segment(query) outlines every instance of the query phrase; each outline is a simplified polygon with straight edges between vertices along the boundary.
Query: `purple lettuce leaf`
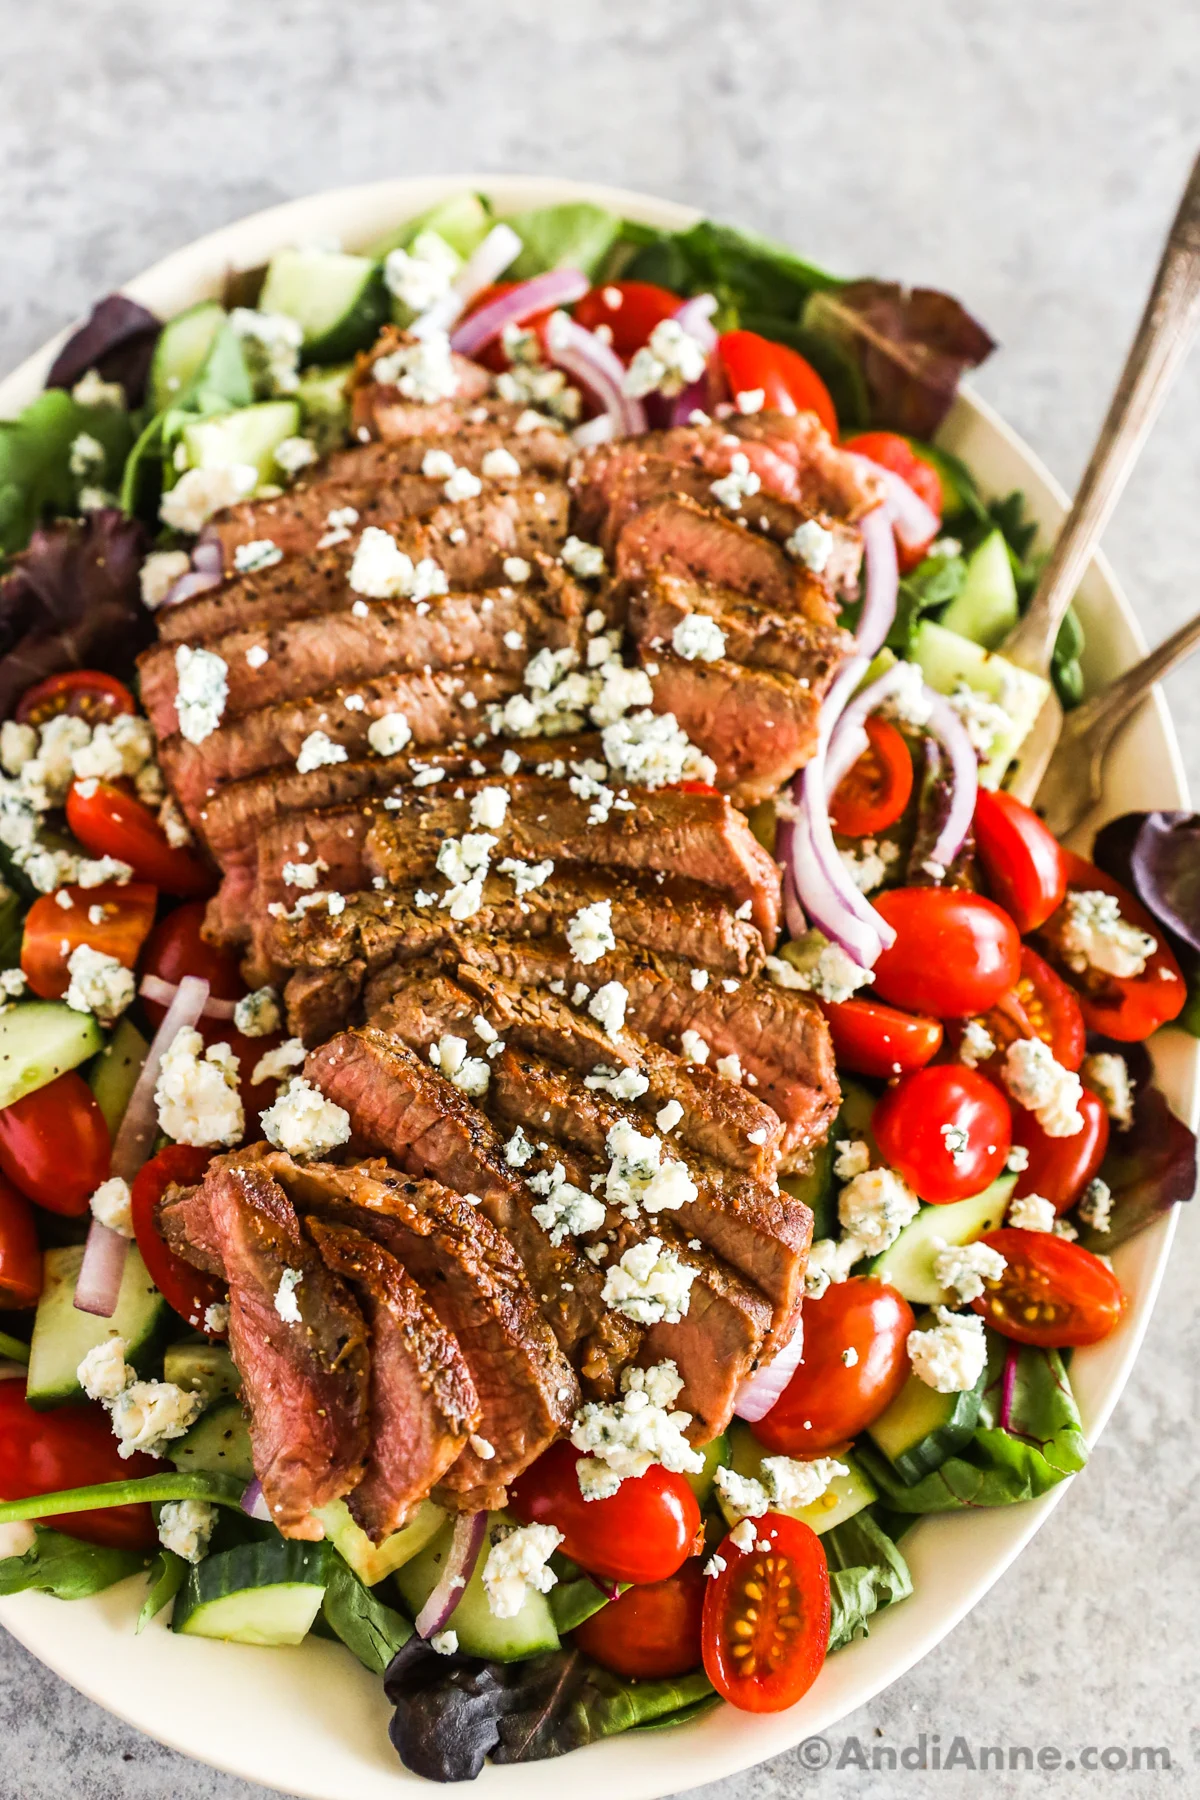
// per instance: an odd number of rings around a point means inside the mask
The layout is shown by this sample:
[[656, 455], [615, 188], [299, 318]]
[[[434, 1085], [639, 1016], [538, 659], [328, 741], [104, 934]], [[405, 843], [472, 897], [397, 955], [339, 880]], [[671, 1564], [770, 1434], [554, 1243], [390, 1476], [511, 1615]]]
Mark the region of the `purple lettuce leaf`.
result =
[[88, 319], [68, 340], [59, 353], [46, 379], [46, 387], [70, 389], [93, 367], [107, 381], [121, 383], [129, 407], [139, 406], [144, 398], [151, 359], [162, 325], [155, 315], [130, 298], [117, 292], [97, 302]]
[[1142, 1045], [1089, 1040], [1089, 1050], [1100, 1048], [1124, 1055], [1134, 1084], [1133, 1118], [1127, 1130], [1113, 1129], [1105, 1158], [1099, 1173], [1114, 1197], [1108, 1231], [1102, 1232], [1081, 1224], [1079, 1241], [1092, 1252], [1109, 1253], [1179, 1203], [1192, 1199], [1197, 1183], [1197, 1139], [1189, 1127], [1174, 1114], [1164, 1094], [1154, 1082], [1150, 1059]]

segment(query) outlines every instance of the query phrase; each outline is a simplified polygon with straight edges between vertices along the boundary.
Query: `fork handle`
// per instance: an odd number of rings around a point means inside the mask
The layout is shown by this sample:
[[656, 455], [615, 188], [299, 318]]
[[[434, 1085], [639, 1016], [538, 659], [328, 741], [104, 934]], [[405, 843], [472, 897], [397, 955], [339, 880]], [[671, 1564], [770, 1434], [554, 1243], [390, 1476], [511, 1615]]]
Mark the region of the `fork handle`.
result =
[[1154, 422], [1176, 370], [1190, 346], [1200, 311], [1200, 166], [1198, 156], [1172, 224], [1148, 301], [1094, 450], [1065, 523], [1045, 565], [1031, 605], [1002, 647], [1003, 655], [1034, 673], [1047, 674], [1060, 625], [1140, 450]]
[[1200, 644], [1200, 614], [1178, 629], [1106, 689], [1066, 715], [1059, 746], [1086, 744], [1090, 753], [1103, 754], [1113, 735], [1147, 692]]

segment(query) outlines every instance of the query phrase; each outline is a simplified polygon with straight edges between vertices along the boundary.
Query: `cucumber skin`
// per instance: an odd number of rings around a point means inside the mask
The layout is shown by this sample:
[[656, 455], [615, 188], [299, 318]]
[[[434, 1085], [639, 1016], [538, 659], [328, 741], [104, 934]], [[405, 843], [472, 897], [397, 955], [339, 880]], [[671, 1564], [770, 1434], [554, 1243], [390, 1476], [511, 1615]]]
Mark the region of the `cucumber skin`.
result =
[[225, 1473], [246, 1483], [255, 1478], [248, 1428], [239, 1402], [229, 1397], [210, 1407], [183, 1436], [170, 1445], [169, 1459], [180, 1472]]
[[[323, 253], [283, 250], [271, 260], [259, 303], [262, 310], [281, 312], [298, 319], [305, 331], [303, 354], [305, 363], [330, 364], [346, 361], [370, 345], [389, 316], [389, 297], [380, 266], [365, 258], [328, 254], [326, 261], [357, 262], [362, 264], [360, 283], [348, 306], [319, 330], [312, 330], [312, 322], [286, 304], [294, 292], [294, 282], [312, 288]], [[296, 266], [305, 258], [311, 266], [305, 275]]]
[[168, 1346], [164, 1354], [164, 1379], [188, 1391], [202, 1393], [209, 1408], [222, 1398], [239, 1394], [242, 1380], [227, 1349], [222, 1344], [182, 1342]]
[[[207, 1556], [201, 1563], [190, 1566], [176, 1601], [171, 1626], [173, 1632], [199, 1636], [226, 1637], [225, 1633], [197, 1629], [212, 1618], [212, 1610], [258, 1590], [266, 1597], [272, 1589], [306, 1586], [313, 1590], [312, 1617], [316, 1616], [328, 1582], [331, 1553], [328, 1544], [279, 1539], [246, 1544]], [[263, 1645], [280, 1644], [292, 1645], [300, 1640], [294, 1634], [272, 1635], [269, 1628], [229, 1639]]]
[[[978, 1422], [987, 1375], [985, 1370], [974, 1388], [945, 1398], [954, 1402], [943, 1423], [898, 1453], [887, 1450], [875, 1435], [875, 1426], [869, 1427], [867, 1434], [905, 1485], [912, 1486], [960, 1451], [970, 1441]], [[884, 1424], [889, 1416], [904, 1400], [905, 1388], [875, 1425]]]
[[[472, 1576], [446, 1625], [457, 1632], [461, 1651], [495, 1661], [517, 1661], [560, 1648], [560, 1642], [547, 1597], [531, 1590], [518, 1614], [512, 1619], [498, 1619], [491, 1613], [482, 1577], [495, 1524], [513, 1525], [517, 1522], [504, 1513], [489, 1515], [488, 1536]], [[452, 1526], [449, 1522], [427, 1548], [397, 1571], [393, 1579], [407, 1610], [414, 1618], [435, 1586], [451, 1541]]]
[[89, 1066], [87, 1077], [89, 1085], [108, 1126], [110, 1135], [114, 1139], [149, 1050], [149, 1043], [126, 1016], [118, 1021], [109, 1043]]
[[[215, 300], [198, 302], [166, 323], [155, 347], [148, 383], [152, 414], [160, 413], [170, 406], [178, 404], [203, 367], [226, 315], [223, 307]], [[181, 339], [187, 342], [188, 348], [180, 369], [178, 346]]]

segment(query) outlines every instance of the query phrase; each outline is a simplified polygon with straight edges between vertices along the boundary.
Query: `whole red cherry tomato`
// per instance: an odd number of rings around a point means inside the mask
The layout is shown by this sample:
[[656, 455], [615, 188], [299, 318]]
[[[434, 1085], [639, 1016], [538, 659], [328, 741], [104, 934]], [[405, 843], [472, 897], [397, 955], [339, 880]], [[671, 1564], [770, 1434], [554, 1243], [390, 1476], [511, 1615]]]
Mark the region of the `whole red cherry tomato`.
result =
[[25, 919], [20, 964], [34, 993], [43, 999], [61, 999], [70, 985], [69, 958], [81, 944], [116, 958], [125, 967], [132, 970], [154, 919], [156, 891], [147, 884], [132, 882], [125, 885], [107, 884], [92, 888], [71, 886], [61, 890], [72, 900], [69, 908], [62, 907], [54, 894], [43, 895], [33, 903]]
[[653, 283], [638, 281], [617, 281], [592, 289], [574, 306], [574, 318], [578, 324], [591, 332], [603, 327], [609, 334], [609, 341], [615, 353], [627, 362], [648, 342], [656, 326], [663, 321], [674, 317], [684, 303], [681, 297]]
[[702, 1659], [701, 1631], [706, 1582], [700, 1557], [689, 1557], [674, 1575], [657, 1583], [632, 1586], [574, 1629], [573, 1638], [578, 1648], [605, 1668], [634, 1679], [659, 1679], [683, 1674], [699, 1666]]
[[[0, 1500], [25, 1499], [65, 1489], [133, 1479], [162, 1472], [162, 1463], [138, 1452], [122, 1459], [107, 1415], [99, 1405], [65, 1405], [48, 1412], [35, 1411], [25, 1400], [25, 1383], [17, 1378], [0, 1381]], [[159, 1545], [149, 1504], [132, 1505], [49, 1517], [39, 1522], [84, 1541], [149, 1553]]]
[[111, 1140], [105, 1119], [88, 1085], [76, 1071], [70, 1070], [0, 1110], [0, 1168], [21, 1192], [46, 1210], [73, 1218], [86, 1215], [91, 1194], [110, 1174]]
[[871, 1128], [882, 1156], [923, 1200], [936, 1204], [952, 1203], [983, 1191], [1003, 1169], [1011, 1143], [1012, 1124], [1009, 1103], [997, 1087], [975, 1069], [948, 1063], [935, 1064], [905, 1076], [882, 1096], [871, 1117]]
[[136, 703], [128, 688], [114, 677], [104, 672], [92, 670], [76, 670], [50, 676], [27, 689], [18, 704], [15, 716], [19, 722], [37, 726], [60, 714], [82, 717], [91, 725], [136, 712]]
[[925, 1066], [935, 1055], [943, 1042], [943, 1027], [939, 1021], [906, 1012], [858, 995], [841, 1003], [818, 1000], [829, 1026], [838, 1066], [854, 1073], [885, 1079]]
[[[247, 993], [246, 984], [240, 975], [237, 958], [229, 952], [208, 943], [201, 934], [206, 908], [203, 901], [195, 900], [178, 906], [159, 920], [147, 939], [141, 958], [141, 971], [177, 986], [188, 975], [208, 980], [211, 999], [235, 1001]], [[156, 1029], [165, 1015], [165, 1006], [147, 999], [142, 1003], [149, 1021]], [[213, 1027], [225, 1026], [224, 1036], [232, 1028], [229, 1022], [206, 1018], [201, 1021], [202, 1036], [213, 1038]]]
[[678, 1571], [691, 1549], [701, 1520], [697, 1500], [685, 1478], [655, 1463], [642, 1476], [625, 1478], [612, 1496], [584, 1501], [576, 1472], [582, 1455], [567, 1440], [558, 1440], [521, 1475], [510, 1490], [510, 1508], [522, 1522], [553, 1524], [563, 1535], [562, 1551], [587, 1571], [620, 1582], [650, 1583], [665, 1579]]
[[868, 746], [839, 783], [828, 804], [833, 828], [844, 837], [861, 838], [878, 835], [902, 816], [911, 795], [913, 783], [913, 760], [902, 734], [887, 720], [873, 714], [866, 722]]
[[68, 826], [79, 841], [94, 857], [112, 856], [130, 865], [137, 880], [149, 883], [165, 893], [184, 897], [215, 892], [216, 874], [192, 848], [172, 846], [155, 813], [121, 785], [93, 779], [75, 782], [67, 794], [66, 810]]
[[8, 1180], [0, 1177], [0, 1309], [21, 1309], [35, 1305], [41, 1294], [43, 1282], [43, 1267], [32, 1210], [28, 1201]]
[[153, 1282], [170, 1306], [195, 1329], [212, 1336], [224, 1335], [206, 1326], [205, 1315], [209, 1306], [225, 1299], [226, 1285], [212, 1275], [192, 1267], [169, 1248], [159, 1230], [156, 1214], [157, 1204], [171, 1185], [190, 1186], [200, 1181], [214, 1152], [206, 1147], [167, 1145], [144, 1165], [132, 1183], [132, 1222], [139, 1251]]
[[984, 1293], [972, 1303], [975, 1310], [1000, 1334], [1020, 1343], [1055, 1348], [1092, 1344], [1106, 1337], [1118, 1325], [1128, 1302], [1115, 1276], [1098, 1258], [1079, 1244], [1045, 1233], [1004, 1226], [979, 1240], [1005, 1256], [1006, 1268], [997, 1280], [987, 1283]]
[[943, 888], [906, 887], [886, 890], [874, 900], [875, 908], [897, 933], [893, 946], [883, 950], [876, 963], [874, 990], [879, 998], [903, 1009], [949, 1019], [987, 1011], [1014, 985], [1020, 972], [1020, 938], [1013, 921], [994, 903], [972, 892]]
[[[889, 1284], [867, 1275], [832, 1284], [819, 1299], [804, 1301], [804, 1355], [784, 1392], [769, 1413], [754, 1425], [754, 1436], [772, 1452], [793, 1456], [815, 1456], [848, 1442], [884, 1412], [906, 1381], [909, 1370], [906, 1343], [915, 1322], [910, 1304]], [[853, 1350], [856, 1358], [848, 1366], [845, 1352]]]
[[1013, 1143], [1027, 1149], [1029, 1159], [1025, 1170], [1020, 1173], [1014, 1192], [1017, 1198], [1036, 1194], [1052, 1202], [1060, 1215], [1077, 1202], [1086, 1186], [1096, 1176], [1105, 1157], [1109, 1138], [1109, 1116], [1099, 1097], [1085, 1088], [1076, 1106], [1084, 1121], [1083, 1129], [1070, 1137], [1048, 1137], [1034, 1114], [1019, 1106], [1013, 1106]]
[[763, 391], [763, 408], [790, 414], [812, 411], [832, 438], [837, 439], [838, 425], [833, 400], [825, 383], [809, 362], [795, 350], [750, 331], [739, 329], [723, 333], [718, 340], [718, 353], [734, 399], [740, 394]]
[[743, 1551], [729, 1535], [720, 1543], [721, 1572], [706, 1581], [703, 1617], [703, 1655], [705, 1671], [719, 1694], [741, 1710], [763, 1713], [784, 1710], [804, 1695], [821, 1670], [828, 1647], [831, 1605], [828, 1565], [819, 1539], [807, 1524], [783, 1514], [768, 1513], [756, 1521], [755, 1547]]
[[976, 847], [992, 895], [1012, 918], [1022, 935], [1036, 929], [1046, 921], [1063, 900], [1067, 883], [1066, 862], [1062, 847], [1032, 809], [1008, 793], [979, 788], [974, 817]]
[[[1050, 958], [1078, 993], [1087, 1029], [1121, 1041], [1139, 1041], [1178, 1016], [1188, 995], [1185, 981], [1163, 930], [1131, 894], [1099, 868], [1064, 849], [1068, 888], [1067, 901], [1045, 924], [1039, 937]], [[1072, 892], [1097, 890], [1117, 897], [1122, 918], [1153, 937], [1155, 945], [1141, 973], [1127, 978], [1109, 975], [1088, 965], [1075, 970], [1062, 942]]]

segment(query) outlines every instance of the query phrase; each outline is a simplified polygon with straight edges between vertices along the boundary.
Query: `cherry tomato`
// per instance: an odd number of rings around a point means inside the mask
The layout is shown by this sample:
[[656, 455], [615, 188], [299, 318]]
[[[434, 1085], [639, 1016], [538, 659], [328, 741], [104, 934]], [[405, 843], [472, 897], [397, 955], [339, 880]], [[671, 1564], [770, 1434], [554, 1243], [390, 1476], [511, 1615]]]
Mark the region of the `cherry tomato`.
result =
[[[909, 1371], [906, 1344], [915, 1321], [909, 1303], [890, 1285], [871, 1276], [858, 1276], [829, 1286], [820, 1299], [804, 1301], [804, 1355], [784, 1392], [769, 1413], [754, 1425], [754, 1436], [772, 1452], [801, 1457], [816, 1456], [855, 1437], [885, 1411], [906, 1380]], [[858, 1358], [848, 1367], [844, 1352], [853, 1349]]]
[[902, 816], [911, 795], [913, 783], [913, 760], [902, 734], [887, 720], [873, 714], [866, 722], [868, 746], [839, 783], [828, 804], [833, 828], [844, 837], [860, 838], [878, 835]]
[[[997, 1079], [1002, 1078], [1005, 1051], [1018, 1038], [1039, 1037], [1049, 1045], [1060, 1065], [1073, 1071], [1080, 1067], [1086, 1048], [1086, 1030], [1077, 995], [1035, 951], [1022, 944], [1019, 976], [1015, 985], [980, 1021], [998, 1047], [984, 1065]], [[957, 1025], [951, 1029], [956, 1048], [963, 1034]]]
[[216, 877], [198, 854], [186, 847], [172, 847], [155, 814], [121, 786], [97, 780], [75, 781], [68, 793], [66, 805], [67, 823], [75, 837], [94, 857], [111, 856], [130, 864], [138, 880], [150, 883], [166, 893], [183, 897], [215, 892]]
[[908, 1074], [882, 1096], [871, 1117], [871, 1128], [882, 1156], [923, 1200], [936, 1204], [952, 1202], [982, 1192], [1002, 1170], [1011, 1144], [1011, 1116], [1008, 1102], [997, 1087], [975, 1069], [944, 1062]]
[[[203, 901], [193, 901], [179, 906], [159, 920], [147, 939], [141, 959], [141, 971], [177, 986], [187, 974], [209, 981], [210, 998], [235, 1001], [247, 992], [246, 984], [240, 976], [237, 957], [206, 942], [201, 933], [206, 909]], [[166, 1007], [145, 999], [142, 1004], [150, 1022], [156, 1029], [165, 1015]], [[201, 1020], [202, 1034], [207, 1036], [209, 1027], [217, 1022], [206, 1019]]]
[[131, 970], [154, 920], [156, 891], [146, 884], [131, 882], [125, 885], [107, 884], [92, 888], [73, 886], [60, 890], [71, 898], [70, 908], [61, 907], [55, 894], [41, 896], [33, 903], [25, 919], [20, 965], [34, 993], [45, 999], [60, 999], [71, 983], [67, 964], [75, 949], [83, 944], [113, 957]]
[[144, 1165], [133, 1181], [131, 1194], [134, 1231], [138, 1248], [153, 1282], [170, 1306], [195, 1329], [217, 1336], [206, 1328], [204, 1318], [207, 1307], [226, 1298], [225, 1284], [216, 1277], [192, 1267], [169, 1248], [159, 1230], [155, 1213], [156, 1205], [171, 1185], [190, 1186], [200, 1181], [214, 1152], [208, 1148], [169, 1144]]
[[876, 431], [857, 435], [845, 441], [844, 447], [901, 477], [936, 516], [937, 527], [922, 545], [907, 547], [897, 544], [901, 571], [906, 572], [917, 566], [925, 557], [940, 528], [944, 505], [941, 483], [936, 470], [917, 453], [907, 439], [892, 432]]
[[574, 307], [574, 319], [584, 328], [593, 331], [604, 326], [611, 334], [611, 345], [616, 354], [627, 362], [648, 342], [656, 326], [664, 320], [673, 318], [684, 302], [679, 296], [656, 284], [639, 281], [610, 282], [589, 291]]
[[[745, 1552], [727, 1535], [718, 1550], [725, 1566], [715, 1578], [706, 1579], [702, 1636], [704, 1669], [719, 1694], [741, 1710], [772, 1713], [791, 1706], [809, 1689], [819, 1673], [827, 1652], [831, 1607], [828, 1565], [818, 1537], [807, 1524], [783, 1514], [769, 1513], [756, 1521], [756, 1547]], [[769, 1551], [756, 1548], [763, 1541], [770, 1542]]]
[[1055, 1348], [1093, 1344], [1107, 1336], [1119, 1323], [1128, 1302], [1114, 1274], [1097, 1257], [1078, 1244], [1049, 1234], [1004, 1226], [980, 1240], [1004, 1256], [1007, 1266], [997, 1281], [989, 1282], [972, 1307], [999, 1333], [1019, 1343]]
[[874, 900], [876, 909], [897, 933], [893, 947], [883, 950], [875, 965], [875, 993], [883, 1000], [904, 1009], [948, 1019], [986, 1011], [1014, 985], [1020, 972], [1020, 939], [1013, 921], [994, 903], [972, 892], [943, 888], [906, 888], [887, 889]]
[[791, 414], [805, 411], [814, 413], [831, 437], [836, 440], [838, 433], [836, 413], [828, 388], [816, 370], [795, 350], [750, 331], [740, 329], [723, 333], [718, 340], [718, 352], [733, 396], [747, 392], [763, 391], [765, 409]]
[[1147, 932], [1156, 942], [1141, 974], [1131, 977], [1115, 977], [1088, 966], [1082, 971], [1072, 970], [1059, 945], [1067, 920], [1065, 905], [1047, 921], [1041, 935], [1044, 947], [1077, 992], [1087, 1029], [1120, 1041], [1140, 1041], [1180, 1014], [1188, 993], [1179, 965], [1167, 942], [1165, 932], [1130, 893], [1100, 869], [1069, 851], [1064, 850], [1069, 891], [1102, 891], [1118, 898], [1122, 918]]
[[[0, 1380], [0, 1499], [25, 1499], [63, 1489], [133, 1479], [162, 1472], [162, 1463], [138, 1452], [122, 1459], [107, 1415], [99, 1405], [65, 1405], [43, 1413], [28, 1406], [22, 1380]], [[51, 1516], [39, 1522], [84, 1541], [150, 1553], [159, 1543], [149, 1504], [134, 1504], [88, 1512]]]
[[[510, 361], [501, 338], [497, 337], [474, 354], [474, 360], [498, 374], [510, 367]], [[488, 286], [481, 290], [467, 307], [464, 318], [469, 318], [497, 299], [510, 292], [519, 284], [501, 281]], [[523, 329], [536, 333], [545, 348], [544, 337], [545, 329], [554, 308], [537, 311], [522, 311], [512, 321]]]
[[107, 1124], [88, 1084], [73, 1069], [0, 1110], [0, 1168], [22, 1193], [47, 1210], [70, 1218], [85, 1215], [92, 1192], [109, 1176], [111, 1142]]
[[635, 1679], [657, 1679], [680, 1675], [698, 1667], [702, 1660], [702, 1618], [706, 1582], [701, 1558], [691, 1556], [673, 1576], [656, 1583], [632, 1586], [574, 1629], [574, 1643], [590, 1658], [614, 1672]]
[[943, 1041], [943, 1027], [939, 1021], [898, 1010], [877, 1001], [856, 996], [840, 1004], [822, 1000], [818, 1002], [828, 1022], [838, 1065], [854, 1073], [885, 1079], [925, 1066], [935, 1056]]
[[35, 1305], [41, 1294], [43, 1282], [43, 1267], [32, 1210], [27, 1199], [7, 1180], [0, 1178], [0, 1308], [21, 1309]]
[[1108, 1113], [1099, 1098], [1085, 1088], [1077, 1105], [1084, 1120], [1083, 1129], [1070, 1137], [1048, 1137], [1034, 1114], [1019, 1106], [1013, 1107], [1013, 1142], [1029, 1151], [1029, 1162], [1019, 1177], [1014, 1193], [1018, 1198], [1036, 1194], [1052, 1202], [1060, 1215], [1069, 1209], [1098, 1172], [1106, 1154], [1110, 1130]]
[[976, 847], [992, 894], [1024, 935], [1042, 925], [1062, 902], [1067, 886], [1066, 860], [1061, 845], [1032, 810], [1008, 793], [979, 788], [974, 817]]
[[34, 685], [25, 692], [18, 704], [15, 716], [20, 723], [41, 725], [54, 716], [64, 714], [82, 717], [93, 725], [123, 714], [130, 715], [136, 712], [136, 703], [132, 694], [120, 681], [102, 671], [78, 670], [53, 675]]
[[685, 1478], [655, 1463], [642, 1476], [626, 1478], [612, 1497], [584, 1501], [576, 1472], [582, 1454], [566, 1440], [559, 1440], [522, 1474], [510, 1490], [510, 1508], [521, 1521], [554, 1524], [563, 1535], [562, 1551], [587, 1571], [620, 1582], [649, 1583], [667, 1579], [679, 1569], [690, 1551], [701, 1521], [697, 1501]]

